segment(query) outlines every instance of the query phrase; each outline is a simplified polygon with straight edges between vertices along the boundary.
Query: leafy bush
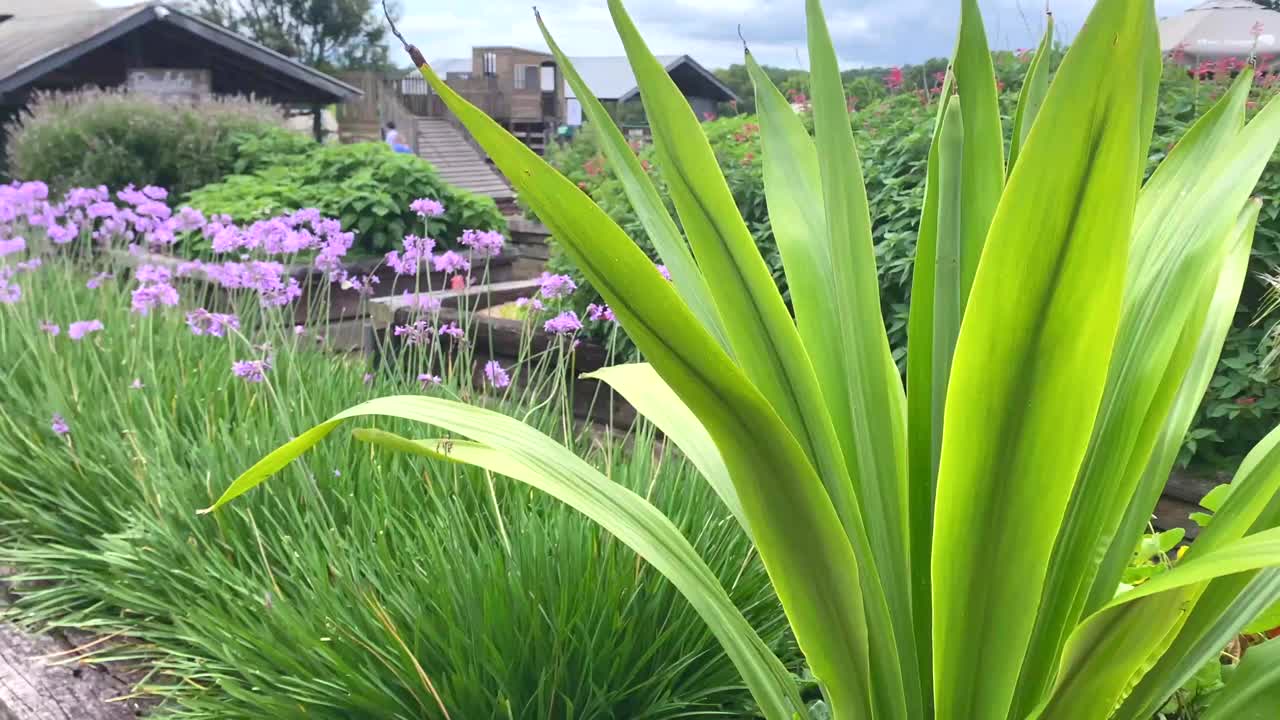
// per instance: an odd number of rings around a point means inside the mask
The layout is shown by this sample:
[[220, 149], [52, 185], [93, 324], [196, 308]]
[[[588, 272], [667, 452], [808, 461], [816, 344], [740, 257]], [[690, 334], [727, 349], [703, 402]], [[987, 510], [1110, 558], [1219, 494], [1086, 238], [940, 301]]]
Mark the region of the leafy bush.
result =
[[38, 93], [24, 114], [5, 127], [8, 170], [15, 178], [46, 181], [56, 193], [75, 187], [156, 185], [180, 194], [237, 172], [239, 149], [257, 139], [298, 148], [315, 144], [306, 138], [283, 129], [283, 115], [278, 107], [259, 101], [236, 98], [212, 98], [193, 102], [174, 103], [119, 91], [85, 90], [65, 93]]
[[313, 207], [340, 220], [344, 228], [357, 232], [357, 248], [368, 254], [380, 254], [398, 247], [406, 234], [421, 232], [422, 222], [409, 208], [412, 201], [424, 197], [439, 200], [446, 207], [443, 236], [436, 239], [452, 248], [464, 229], [506, 230], [505, 222], [492, 199], [446, 185], [429, 163], [413, 155], [395, 153], [383, 143], [315, 146], [307, 153], [297, 153], [278, 138], [267, 137], [243, 144], [250, 161], [244, 174], [237, 174], [189, 193], [186, 202], [208, 214], [226, 214], [238, 221], [256, 221], [287, 211]]
[[[866, 182], [880, 280], [882, 308], [894, 355], [905, 370], [906, 322], [918, 224], [922, 208], [929, 143], [935, 121], [936, 103], [925, 107], [916, 93], [892, 95], [855, 111], [851, 117]], [[1224, 349], [1223, 357], [1183, 450], [1181, 464], [1233, 465], [1280, 420], [1280, 383], [1260, 361], [1268, 352], [1265, 330], [1254, 325], [1266, 284], [1251, 277]], [[703, 124], [738, 206], [785, 299], [790, 297], [763, 197], [757, 117], [737, 116]], [[656, 261], [656, 253], [614, 173], [598, 149], [594, 131], [588, 127], [571, 143], [556, 148], [548, 160], [582, 188]], [[1149, 169], [1153, 169], [1210, 103], [1222, 95], [1225, 80], [1196, 80], [1176, 66], [1168, 66], [1163, 77]], [[1280, 265], [1280, 204], [1268, 203], [1261, 209], [1251, 269], [1258, 274]], [[1006, 91], [1001, 96], [1003, 114], [1010, 119], [1027, 58], [1009, 53], [994, 53], [997, 74]], [[557, 250], [550, 261], [553, 271], [573, 275], [580, 289], [573, 299], [580, 313], [588, 303], [601, 303], [599, 295], [565, 254]], [[1263, 198], [1280, 197], [1280, 154], [1263, 174], [1256, 193]], [[651, 169], [650, 175], [667, 196], [650, 147], [636, 144], [637, 151]], [[1250, 108], [1276, 93], [1270, 76], [1256, 86]], [[587, 328], [598, 341], [604, 337], [602, 328]]]

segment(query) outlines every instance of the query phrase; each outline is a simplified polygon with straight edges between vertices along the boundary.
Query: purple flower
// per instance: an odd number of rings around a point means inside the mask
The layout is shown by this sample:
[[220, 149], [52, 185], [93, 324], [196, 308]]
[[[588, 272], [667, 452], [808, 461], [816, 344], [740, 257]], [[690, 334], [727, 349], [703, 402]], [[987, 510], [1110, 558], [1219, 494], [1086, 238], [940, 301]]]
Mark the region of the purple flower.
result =
[[410, 205], [410, 210], [422, 217], [439, 217], [445, 214], [445, 210], [444, 205], [435, 199], [422, 198], [413, 201]]
[[238, 361], [234, 362], [232, 370], [234, 375], [241, 378], [248, 383], [260, 383], [265, 381], [266, 373], [271, 370], [272, 364], [270, 358], [263, 360], [258, 360]]
[[461, 339], [465, 337], [465, 333], [463, 329], [458, 326], [457, 322], [451, 322], [446, 325], [440, 326], [437, 330], [438, 334], [445, 335], [458, 339]]
[[433, 332], [432, 327], [424, 320], [419, 320], [407, 325], [393, 327], [393, 333], [395, 337], [403, 337], [406, 344], [410, 346], [415, 346], [428, 343], [431, 339]]
[[180, 278], [192, 276], [195, 273], [203, 269], [203, 262], [197, 260], [181, 262], [175, 269], [175, 275]]
[[454, 251], [448, 251], [433, 258], [433, 264], [435, 272], [443, 272], [452, 273], [470, 270], [470, 263], [465, 257]]
[[94, 203], [88, 206], [86, 211], [89, 219], [93, 219], [112, 218], [116, 217], [119, 210], [113, 201], [103, 200]]
[[223, 337], [228, 329], [233, 330], [239, 330], [240, 324], [238, 317], [232, 314], [212, 313], [202, 307], [186, 314], [186, 322], [195, 336], [208, 335], [218, 337]]
[[534, 311], [540, 311], [544, 309], [544, 305], [540, 300], [536, 298], [520, 297], [515, 300], [516, 307], [523, 307], [527, 306]]
[[402, 295], [406, 309], [418, 312], [434, 313], [440, 311], [443, 302], [438, 298], [428, 293], [420, 293], [416, 295], [407, 290]]
[[9, 240], [0, 240], [0, 257], [4, 257], [13, 254], [25, 251], [26, 247], [26, 240], [22, 237], [15, 237]]
[[371, 373], [365, 373], [362, 379], [363, 383], [367, 386], [372, 385], [375, 376]]
[[171, 273], [165, 268], [149, 264], [139, 266], [135, 273], [135, 278], [141, 283], [168, 283], [171, 279]]
[[42, 321], [39, 326], [42, 331], [52, 336], [57, 336], [61, 334], [61, 329], [59, 325], [45, 321]]
[[171, 307], [177, 305], [179, 301], [178, 293], [174, 287], [166, 283], [147, 284], [135, 289], [131, 296], [131, 309], [140, 315], [147, 316], [153, 308], [163, 305]]
[[148, 185], [141, 189], [142, 195], [152, 200], [166, 200], [169, 194], [168, 191], [163, 188]]
[[596, 304], [592, 303], [587, 306], [588, 319], [592, 321], [605, 321], [616, 322], [616, 318], [611, 308], [606, 304]]
[[571, 311], [565, 311], [544, 323], [544, 331], [556, 334], [567, 334], [575, 332], [582, 329], [582, 324], [575, 312]]
[[7, 283], [0, 283], [0, 304], [16, 304], [21, 300], [22, 294], [22, 290], [20, 286], [16, 284], [11, 284]]
[[80, 229], [74, 222], [69, 222], [65, 225], [55, 224], [50, 224], [46, 229], [46, 236], [56, 245], [63, 245], [69, 243], [79, 235]]
[[17, 263], [15, 267], [17, 272], [31, 272], [42, 266], [43, 262], [40, 257], [34, 257], [26, 261]]
[[540, 279], [541, 281], [540, 293], [544, 298], [551, 299], [566, 297], [570, 295], [577, 289], [576, 284], [569, 275], [554, 275], [543, 271]]
[[295, 336], [300, 336], [305, 334], [305, 326], [301, 325], [294, 325], [293, 331]]
[[501, 254], [505, 240], [501, 233], [494, 231], [484, 231], [469, 229], [464, 231], [460, 239], [461, 244], [471, 249], [473, 256], [484, 258], [496, 257]]
[[104, 327], [100, 320], [96, 320], [79, 321], [73, 322], [69, 325], [67, 334], [70, 339], [74, 341], [78, 341], [90, 334], [95, 332], [102, 331]]
[[438, 376], [422, 373], [417, 376], [418, 381], [419, 381], [424, 389], [433, 385], [439, 385], [442, 383], [442, 379]]
[[51, 420], [51, 428], [53, 432], [59, 436], [66, 436], [70, 431], [69, 426], [61, 415], [57, 413], [53, 413]]
[[672, 277], [668, 269], [665, 265], [660, 264], [656, 266], [656, 267], [661, 276], [668, 281], [672, 281]]
[[491, 360], [484, 365], [484, 373], [488, 381], [496, 388], [504, 388], [510, 385], [511, 381], [508, 373], [501, 365], [498, 361]]
[[131, 389], [137, 390], [141, 389], [145, 387], [143, 383], [140, 378], [135, 378], [130, 385]]

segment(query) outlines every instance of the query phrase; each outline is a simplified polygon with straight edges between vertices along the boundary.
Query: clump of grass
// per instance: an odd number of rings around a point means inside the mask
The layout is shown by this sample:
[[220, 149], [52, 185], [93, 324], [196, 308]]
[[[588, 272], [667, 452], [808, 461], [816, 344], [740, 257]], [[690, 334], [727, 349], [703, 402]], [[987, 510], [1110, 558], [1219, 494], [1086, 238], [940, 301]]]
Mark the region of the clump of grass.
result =
[[[15, 619], [29, 626], [71, 627], [129, 638], [125, 645], [94, 647], [86, 656], [140, 667], [147, 675], [136, 691], [162, 698], [160, 716], [191, 718], [652, 718], [750, 715], [750, 700], [735, 669], [688, 603], [622, 544], [555, 501], [474, 469], [379, 455], [350, 441], [329, 444], [249, 503], [211, 517], [196, 516], [243, 467], [309, 425], [364, 397], [428, 392], [485, 402], [554, 431], [619, 482], [651, 498], [690, 537], [761, 634], [781, 655], [795, 657], [780, 608], [747, 538], [709, 489], [644, 428], [624, 438], [576, 432], [564, 393], [563, 355], [528, 359], [539, 375], [515, 388], [475, 390], [468, 361], [441, 359], [438, 346], [401, 359], [411, 368], [406, 374], [389, 367], [369, 378], [364, 361], [322, 353], [310, 329], [298, 336], [280, 310], [229, 300], [242, 325], [223, 337], [195, 336], [182, 320], [189, 306], [211, 304], [191, 286], [179, 285], [184, 302], [142, 316], [128, 309], [135, 284], [124, 267], [91, 267], [50, 251], [41, 267], [21, 275], [22, 300], [0, 306], [0, 494], [0, 564], [17, 567]], [[249, 382], [230, 371], [236, 360], [271, 358], [264, 382]], [[104, 327], [76, 341], [66, 335], [70, 322], [95, 319]], [[440, 385], [423, 385], [416, 372], [441, 372]], [[115, 276], [87, 289], [87, 276], [104, 270]], [[63, 417], [68, 433], [54, 432], [53, 414]]]

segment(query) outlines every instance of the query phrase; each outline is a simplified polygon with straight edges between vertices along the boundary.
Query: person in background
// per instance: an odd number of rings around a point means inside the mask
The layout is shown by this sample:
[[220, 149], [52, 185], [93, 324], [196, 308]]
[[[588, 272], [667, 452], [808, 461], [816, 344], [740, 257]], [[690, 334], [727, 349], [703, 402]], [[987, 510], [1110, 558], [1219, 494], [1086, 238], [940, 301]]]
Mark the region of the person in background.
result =
[[397, 153], [403, 153], [412, 154], [413, 151], [408, 146], [404, 145], [399, 142], [399, 135], [394, 122], [389, 121], [386, 124], [384, 135], [385, 142]]

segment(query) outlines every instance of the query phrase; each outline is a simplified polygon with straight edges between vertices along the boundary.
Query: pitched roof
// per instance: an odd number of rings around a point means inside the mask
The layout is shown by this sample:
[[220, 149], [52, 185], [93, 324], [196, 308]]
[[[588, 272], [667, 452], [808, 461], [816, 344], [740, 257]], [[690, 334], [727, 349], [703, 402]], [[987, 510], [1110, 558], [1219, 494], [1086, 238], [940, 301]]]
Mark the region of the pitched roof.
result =
[[43, 15], [21, 14], [0, 23], [0, 93], [8, 92], [31, 82], [59, 67], [138, 28], [154, 22], [168, 23], [232, 52], [242, 55], [313, 88], [341, 99], [361, 94], [360, 90], [209, 21], [157, 2], [150, 2], [138, 5], [85, 11], [75, 10]]
[[[600, 100], [615, 101], [626, 101], [638, 94], [637, 81], [626, 56], [605, 57], [575, 57], [570, 59], [574, 67], [593, 94]], [[681, 70], [689, 70], [723, 94], [723, 100], [737, 99], [735, 94], [722, 82], [688, 55], [656, 57], [669, 74]], [[576, 94], [566, 85], [566, 97], [575, 98]]]

